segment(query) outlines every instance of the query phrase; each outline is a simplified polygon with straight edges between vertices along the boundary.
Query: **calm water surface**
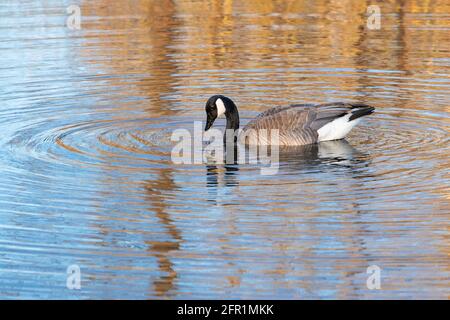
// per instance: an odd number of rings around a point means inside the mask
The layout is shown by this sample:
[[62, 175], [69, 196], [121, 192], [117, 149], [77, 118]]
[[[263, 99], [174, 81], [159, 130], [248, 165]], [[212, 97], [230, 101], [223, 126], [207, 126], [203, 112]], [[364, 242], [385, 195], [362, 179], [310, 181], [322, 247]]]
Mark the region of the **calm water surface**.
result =
[[[382, 13], [381, 30], [367, 29], [365, 12], [370, 1], [200, 1], [83, 1], [29, 0], [0, 2], [0, 298], [62, 298], [66, 299], [107, 298], [338, 298], [450, 298], [449, 228], [450, 200], [449, 165], [450, 91], [450, 5], [448, 1], [386, 1], [380, 4]], [[204, 103], [209, 96], [220, 92], [235, 99], [244, 123], [268, 107], [290, 103], [347, 101], [369, 103], [378, 109], [342, 142], [317, 145], [281, 155], [278, 175], [260, 175], [260, 165], [174, 165], [171, 160], [171, 132], [178, 128], [192, 129], [195, 120], [204, 120]], [[82, 30], [66, 28], [66, 7], [75, 2], [82, 7]], [[80, 291], [66, 288], [66, 267], [75, 264], [81, 268], [82, 280]], [[366, 289], [366, 268], [372, 264], [381, 267], [381, 290]]]

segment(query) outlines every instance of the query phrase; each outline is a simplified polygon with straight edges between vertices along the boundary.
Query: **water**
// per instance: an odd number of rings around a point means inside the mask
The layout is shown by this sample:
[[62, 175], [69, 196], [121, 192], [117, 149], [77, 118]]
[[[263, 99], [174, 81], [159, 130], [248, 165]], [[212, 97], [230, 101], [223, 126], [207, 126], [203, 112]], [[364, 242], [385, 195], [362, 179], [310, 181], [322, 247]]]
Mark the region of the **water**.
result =
[[[82, 30], [66, 28], [67, 8], [73, 1], [19, 1], [3, 1], [0, 5], [0, 169], [0, 297], [8, 299], [27, 298], [83, 299], [88, 298], [277, 298], [292, 299], [317, 298], [446, 298], [450, 297], [449, 232], [450, 194], [449, 174], [450, 82], [450, 7], [447, 1], [410, 1], [381, 3], [381, 31], [366, 28], [366, 4], [343, 1], [292, 2], [274, 1], [117, 1], [79, 1], [82, 11]], [[236, 100], [244, 123], [268, 107], [293, 103], [313, 103], [339, 101], [366, 102], [378, 109], [350, 134], [346, 142], [323, 144], [281, 154], [278, 175], [260, 175], [260, 165], [174, 165], [171, 160], [171, 131], [180, 128], [193, 129], [193, 121], [204, 120], [204, 104], [210, 95], [223, 93]], [[366, 268], [372, 264], [381, 267], [381, 290], [368, 290]], [[73, 264], [81, 268], [81, 290], [68, 290], [66, 269]]]

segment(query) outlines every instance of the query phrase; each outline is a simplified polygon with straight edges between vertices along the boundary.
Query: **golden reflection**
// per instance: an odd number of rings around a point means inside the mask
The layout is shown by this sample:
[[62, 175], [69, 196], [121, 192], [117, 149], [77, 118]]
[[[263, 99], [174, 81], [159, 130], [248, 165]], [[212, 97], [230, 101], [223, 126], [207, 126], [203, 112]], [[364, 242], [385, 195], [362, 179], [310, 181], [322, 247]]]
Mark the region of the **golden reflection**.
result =
[[[290, 1], [277, 0], [243, 1], [224, 0], [202, 1], [139, 0], [115, 2], [101, 0], [84, 2], [82, 12], [99, 20], [85, 23], [86, 33], [93, 32], [93, 40], [85, 43], [81, 55], [87, 60], [94, 54], [101, 56], [99, 69], [116, 76], [109, 81], [113, 87], [123, 85], [123, 80], [137, 75], [121, 96], [142, 97], [150, 102], [142, 107], [149, 117], [174, 116], [180, 111], [202, 115], [205, 98], [212, 94], [230, 92], [239, 98], [247, 111], [261, 111], [278, 102], [322, 102], [328, 98], [366, 101], [371, 100], [380, 105], [378, 109], [381, 115], [388, 108], [397, 108], [391, 115], [400, 123], [402, 118], [410, 116], [410, 110], [434, 110], [436, 95], [444, 96], [448, 93], [425, 76], [444, 73], [442, 64], [448, 57], [450, 19], [429, 19], [428, 12], [447, 17], [450, 8], [447, 0], [407, 1], [379, 1], [382, 14], [381, 30], [369, 30], [366, 25], [366, 9], [373, 2], [348, 0]], [[302, 239], [302, 248], [296, 248], [297, 242], [273, 240], [270, 249], [281, 256], [277, 263], [262, 271], [286, 287], [294, 287], [286, 278], [296, 276], [305, 278], [318, 276], [321, 271], [320, 262], [309, 259], [318, 253], [323, 228], [320, 214], [314, 217], [306, 216], [321, 209], [314, 199], [323, 186], [315, 188], [309, 175], [302, 182], [312, 188], [304, 192], [312, 200], [303, 204], [302, 212], [298, 212], [293, 198], [285, 204], [283, 195], [275, 195], [268, 201], [279, 201], [282, 205], [270, 212], [281, 220], [281, 229], [276, 230], [271, 222], [263, 221], [251, 232], [260, 239], [265, 239], [275, 231], [293, 236], [305, 234], [311, 237]], [[336, 268], [344, 284], [337, 289], [336, 297], [345, 298], [357, 295], [359, 288], [355, 282], [356, 270], [363, 272], [370, 257], [365, 239], [372, 236], [363, 216], [367, 211], [358, 199], [350, 198], [356, 190], [364, 190], [364, 175], [343, 164], [342, 171], [348, 174], [339, 189], [350, 197], [339, 213], [345, 217], [339, 222], [342, 248]], [[180, 248], [182, 236], [168, 212], [168, 194], [176, 189], [173, 169], [161, 169], [154, 180], [146, 180], [146, 196], [156, 217], [165, 229], [168, 240], [146, 242], [149, 254], [157, 258], [159, 270], [165, 275], [154, 281], [151, 291], [160, 296], [168, 296], [175, 290], [178, 276], [171, 259]], [[207, 166], [205, 173], [210, 205], [221, 206], [227, 219], [222, 226], [225, 235], [221, 249], [226, 253], [233, 250], [231, 239], [242, 234], [234, 205], [221, 205], [221, 191], [262, 185], [277, 188], [277, 181], [267, 178], [256, 182], [239, 180], [240, 168], [231, 166]], [[312, 146], [313, 159], [299, 159], [286, 169], [294, 174], [317, 161], [318, 151]], [[238, 273], [224, 276], [228, 285], [237, 288], [244, 282], [243, 275], [252, 271], [243, 267]], [[449, 197], [448, 189], [430, 191], [445, 200], [435, 206], [439, 215], [446, 211]], [[301, 183], [278, 186], [287, 194], [296, 194]], [[309, 292], [314, 292], [314, 282], [299, 281], [298, 285]], [[371, 160], [364, 155], [359, 155], [363, 172]], [[433, 170], [448, 171], [448, 163], [442, 160]], [[441, 245], [436, 251], [446, 256], [450, 255], [448, 247]], [[245, 204], [250, 207], [261, 205], [250, 197]], [[240, 267], [238, 262], [228, 262], [227, 267], [232, 270]], [[449, 159], [448, 148], [443, 148], [442, 159]], [[131, 103], [123, 105], [124, 110], [137, 108]], [[294, 248], [302, 256], [291, 258]], [[301, 213], [307, 223], [297, 223]], [[332, 214], [335, 207], [324, 214]], [[370, 137], [372, 143], [379, 137]]]
[[[170, 107], [170, 103], [165, 99], [167, 95], [173, 92], [177, 83], [173, 76], [177, 71], [177, 67], [172, 58], [177, 51], [173, 46], [176, 28], [180, 27], [176, 17], [175, 3], [170, 0], [147, 1], [143, 0], [131, 1], [115, 1], [100, 0], [96, 1], [86, 1], [82, 6], [84, 15], [97, 18], [96, 22], [82, 24], [88, 33], [93, 30], [96, 41], [87, 41], [81, 53], [88, 60], [94, 54], [103, 58], [98, 60], [102, 65], [102, 72], [107, 71], [115, 76], [109, 80], [111, 88], [123, 86], [125, 80], [127, 85], [122, 95], [127, 96], [142, 97], [150, 101], [146, 108], [152, 115], [171, 115], [175, 113]], [[123, 108], [134, 110], [135, 104], [125, 104]], [[133, 80], [136, 75], [140, 75], [137, 79]]]
[[170, 239], [166, 241], [148, 241], [144, 242], [149, 246], [148, 252], [157, 258], [158, 262], [158, 266], [160, 270], [164, 275], [153, 281], [153, 287], [150, 294], [154, 293], [159, 296], [168, 296], [175, 287], [175, 282], [177, 278], [177, 273], [170, 258], [173, 254], [173, 251], [178, 251], [183, 240], [181, 233], [176, 226], [168, 213], [168, 205], [166, 201], [166, 194], [173, 191], [176, 187], [172, 177], [172, 169], [162, 169], [155, 180], [148, 180], [146, 184], [146, 197], [149, 201], [151, 205], [151, 209], [155, 214], [161, 224], [165, 229]]
[[[166, 95], [183, 88], [180, 93], [202, 101], [208, 95], [216, 92], [207, 92], [200, 98], [194, 88], [205, 80], [191, 75], [199, 72], [216, 70], [217, 77], [228, 74], [229, 70], [284, 67], [284, 78], [294, 78], [297, 74], [291, 70], [296, 67], [342, 67], [358, 70], [401, 70], [406, 81], [411, 75], [419, 76], [425, 72], [438, 71], [440, 66], [426, 53], [435, 52], [436, 58], [446, 57], [440, 47], [450, 41], [450, 35], [438, 28], [450, 26], [448, 19], [442, 19], [436, 24], [436, 20], [418, 19], [416, 13], [433, 12], [444, 15], [449, 4], [445, 1], [385, 1], [380, 4], [382, 15], [381, 30], [368, 30], [366, 26], [366, 9], [373, 2], [348, 0], [294, 1], [271, 0], [255, 1], [173, 1], [167, 0], [149, 1], [143, 0], [113, 2], [101, 0], [83, 2], [83, 12], [88, 16], [98, 17], [100, 21], [84, 23], [87, 30], [106, 31], [95, 35], [101, 42], [88, 42], [81, 54], [89, 57], [95, 54], [105, 57], [104, 65], [110, 69], [113, 74], [125, 76], [135, 73], [142, 74], [142, 78], [134, 83], [133, 90], [123, 94], [143, 96], [150, 99], [149, 111], [159, 114], [174, 114]], [[349, 77], [340, 84], [341, 90], [356, 92], [361, 85], [360, 77]], [[324, 77], [320, 72], [311, 76], [310, 81], [320, 81], [323, 87], [333, 87], [336, 80], [332, 77]], [[287, 81], [282, 84], [279, 94], [293, 95], [297, 86], [293, 81]], [[400, 94], [414, 101], [424, 100], [423, 91], [410, 90]], [[279, 71], [265, 73], [265, 81], [279, 82]], [[380, 85], [378, 79], [373, 77], [367, 85], [374, 86]], [[428, 28], [423, 32], [415, 31], [419, 27]], [[238, 80], [241, 74], [232, 72]], [[418, 103], [417, 108], [427, 108]], [[174, 77], [179, 74], [188, 76]], [[237, 89], [236, 96], [242, 90]], [[413, 44], [414, 50], [409, 49]]]

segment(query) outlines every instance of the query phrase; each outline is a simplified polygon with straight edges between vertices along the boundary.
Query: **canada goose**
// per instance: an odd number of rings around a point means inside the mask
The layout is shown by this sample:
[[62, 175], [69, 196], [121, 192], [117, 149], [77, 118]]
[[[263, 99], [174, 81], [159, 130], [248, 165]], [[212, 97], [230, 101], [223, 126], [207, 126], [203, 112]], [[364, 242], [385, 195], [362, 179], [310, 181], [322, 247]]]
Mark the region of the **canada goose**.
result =
[[[356, 103], [344, 103], [340, 102], [316, 105], [310, 104], [299, 104], [288, 106], [271, 108], [260, 114], [246, 125], [235, 139], [244, 144], [251, 144], [264, 145], [277, 144], [283, 146], [294, 146], [312, 144], [318, 142], [343, 139], [360, 120], [360, 118], [374, 112], [375, 108], [364, 104]], [[234, 132], [239, 129], [239, 115], [235, 103], [229, 98], [222, 95], [215, 95], [208, 99], [205, 108], [207, 118], [205, 132], [212, 126], [216, 118], [225, 115], [226, 119], [226, 132], [224, 136], [224, 142], [230, 129]], [[278, 130], [279, 140], [275, 143], [270, 141], [270, 132], [273, 128]], [[265, 129], [268, 134], [262, 135], [258, 133]]]

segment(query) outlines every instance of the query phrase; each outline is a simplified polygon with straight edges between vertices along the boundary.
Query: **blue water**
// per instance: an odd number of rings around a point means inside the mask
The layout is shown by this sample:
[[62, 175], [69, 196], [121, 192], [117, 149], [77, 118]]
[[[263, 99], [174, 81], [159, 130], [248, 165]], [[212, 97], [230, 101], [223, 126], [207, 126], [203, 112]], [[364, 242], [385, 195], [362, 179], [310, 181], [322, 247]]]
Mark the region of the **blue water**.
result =
[[[82, 11], [80, 31], [67, 27], [67, 8], [72, 1], [2, 1], [0, 14], [0, 299], [128, 299], [205, 298], [348, 299], [449, 298], [449, 241], [450, 185], [449, 181], [450, 77], [450, 5], [437, 1], [399, 5], [380, 3], [382, 15], [381, 31], [366, 29], [365, 4], [331, 4], [327, 1], [285, 3], [281, 1], [240, 2], [236, 1], [76, 1]], [[237, 103], [243, 123], [264, 110], [275, 105], [340, 101], [364, 102], [376, 107], [376, 113], [364, 120], [344, 141], [310, 146], [296, 152], [281, 152], [278, 174], [262, 176], [260, 164], [173, 164], [171, 133], [177, 129], [193, 130], [194, 121], [205, 121], [204, 105], [212, 94], [227, 94]], [[381, 269], [380, 289], [369, 290], [367, 268], [374, 265]], [[71, 289], [66, 269], [74, 265], [80, 267], [80, 289]]]

